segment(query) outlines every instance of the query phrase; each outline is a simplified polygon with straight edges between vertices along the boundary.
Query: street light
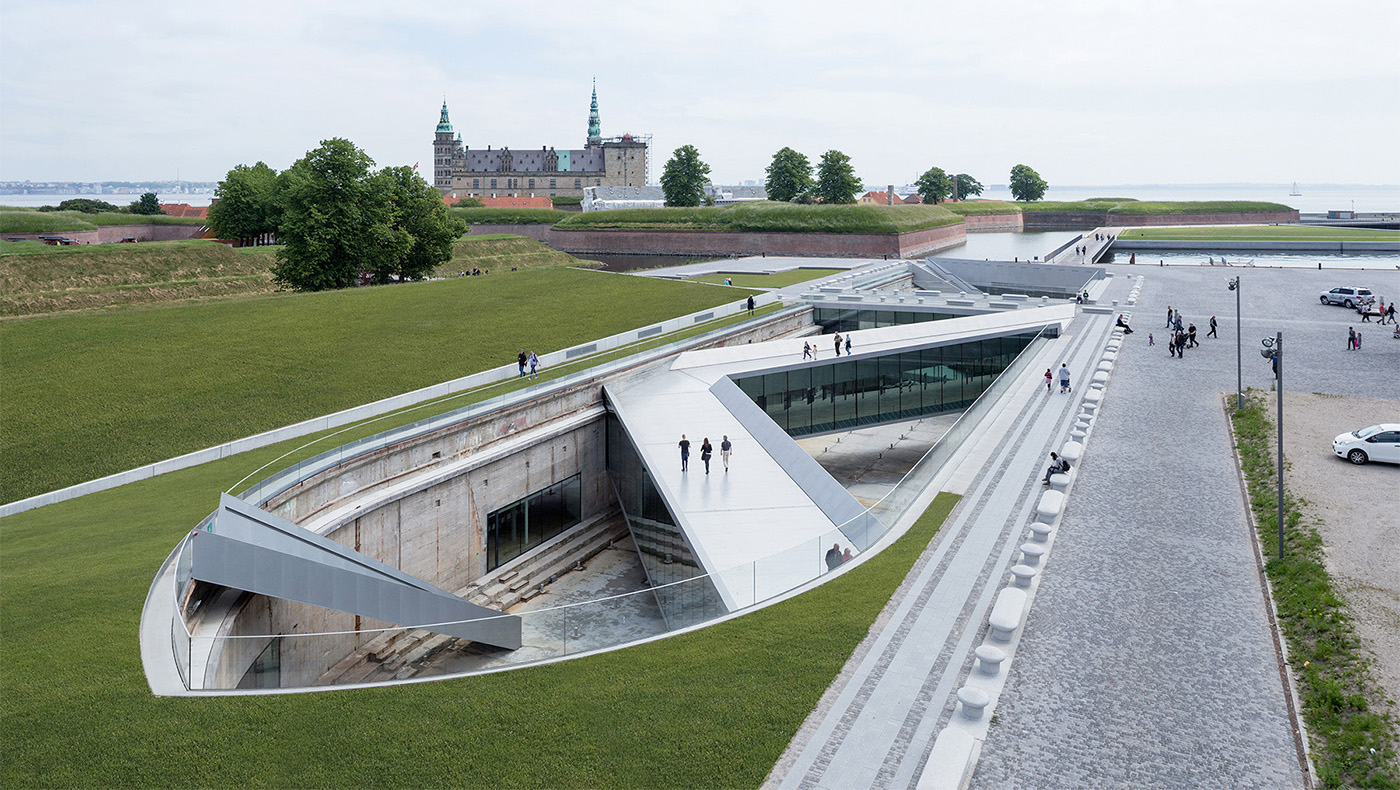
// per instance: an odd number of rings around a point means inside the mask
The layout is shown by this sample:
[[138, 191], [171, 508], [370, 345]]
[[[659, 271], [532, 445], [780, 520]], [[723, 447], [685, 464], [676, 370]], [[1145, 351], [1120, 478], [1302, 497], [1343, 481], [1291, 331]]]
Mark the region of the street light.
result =
[[1228, 289], [1236, 293], [1237, 318], [1236, 322], [1237, 334], [1237, 412], [1243, 408], [1242, 365], [1240, 306], [1240, 279], [1238, 275], [1228, 281]]
[[1282, 561], [1284, 552], [1284, 509], [1283, 468], [1283, 349], [1282, 332], [1278, 331], [1275, 338], [1264, 338], [1260, 341], [1264, 347], [1260, 354], [1270, 359], [1276, 380], [1277, 402], [1277, 487], [1278, 519], [1277, 523], [1278, 537], [1278, 559]]

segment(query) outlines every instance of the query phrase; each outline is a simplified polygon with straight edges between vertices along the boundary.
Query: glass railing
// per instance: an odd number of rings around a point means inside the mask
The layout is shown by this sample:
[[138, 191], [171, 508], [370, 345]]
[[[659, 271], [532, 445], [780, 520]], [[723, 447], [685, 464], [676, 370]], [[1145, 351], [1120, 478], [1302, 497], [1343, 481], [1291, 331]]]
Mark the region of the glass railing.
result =
[[[183, 617], [172, 618], [172, 640], [182, 675], [191, 689], [299, 688], [398, 681], [497, 670], [628, 645], [749, 609], [815, 582], [878, 543], [907, 513], [963, 442], [1009, 388], [1026, 379], [1031, 361], [1046, 342], [1043, 329], [892, 489], [865, 512], [820, 536], [753, 562], [669, 584], [615, 596], [502, 615], [522, 619], [522, 647], [514, 651], [498, 650], [432, 632], [432, 628], [446, 623], [295, 634], [221, 635], [190, 634]], [[659, 595], [667, 597], [670, 627], [657, 604]], [[724, 611], [714, 609], [715, 590], [719, 592]], [[234, 677], [227, 669], [255, 667]], [[184, 590], [177, 580], [177, 608]]]

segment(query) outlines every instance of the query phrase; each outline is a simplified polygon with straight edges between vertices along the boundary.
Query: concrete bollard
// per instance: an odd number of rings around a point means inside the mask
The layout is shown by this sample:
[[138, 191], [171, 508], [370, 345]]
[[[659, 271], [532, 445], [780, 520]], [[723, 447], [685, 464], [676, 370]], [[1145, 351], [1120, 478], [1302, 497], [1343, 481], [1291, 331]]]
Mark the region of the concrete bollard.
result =
[[995, 676], [1000, 673], [1000, 667], [1006, 656], [1005, 652], [1001, 649], [992, 645], [984, 644], [975, 649], [974, 654], [979, 663], [979, 672], [984, 675]]
[[990, 697], [984, 690], [965, 686], [957, 691], [957, 697], [962, 706], [962, 715], [966, 718], [972, 720], [978, 720], [982, 717], [984, 708], [990, 703]]
[[1041, 543], [1047, 542], [1049, 537], [1053, 531], [1053, 527], [1047, 523], [1038, 521], [1032, 523], [1030, 527], [1033, 541]]
[[1044, 547], [1035, 543], [1026, 543], [1019, 546], [1022, 553], [1022, 564], [1033, 567], [1038, 566], [1046, 551]]
[[1011, 567], [1015, 586], [1021, 588], [1028, 588], [1037, 573], [1036, 568], [1022, 564], [1018, 564]]

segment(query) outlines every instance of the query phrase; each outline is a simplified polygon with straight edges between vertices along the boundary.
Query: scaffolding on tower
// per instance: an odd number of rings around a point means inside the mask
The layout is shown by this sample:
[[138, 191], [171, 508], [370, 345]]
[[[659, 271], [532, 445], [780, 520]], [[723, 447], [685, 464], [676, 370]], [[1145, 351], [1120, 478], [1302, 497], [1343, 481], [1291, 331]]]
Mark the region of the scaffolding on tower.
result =
[[606, 138], [603, 142], [623, 142], [628, 138], [635, 142], [640, 142], [645, 144], [646, 151], [645, 156], [645, 176], [644, 185], [655, 185], [652, 180], [653, 138], [652, 133], [626, 133], [615, 137]]

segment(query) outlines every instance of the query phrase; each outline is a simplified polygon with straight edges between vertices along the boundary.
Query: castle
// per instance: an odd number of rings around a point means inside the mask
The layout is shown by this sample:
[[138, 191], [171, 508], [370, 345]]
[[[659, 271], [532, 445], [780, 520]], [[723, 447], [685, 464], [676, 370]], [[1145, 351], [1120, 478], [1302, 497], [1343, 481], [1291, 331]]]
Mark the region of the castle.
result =
[[644, 186], [649, 178], [648, 159], [650, 135], [636, 136], [629, 134], [607, 139], [602, 138], [595, 83], [590, 109], [586, 145], [581, 149], [558, 150], [550, 148], [512, 150], [508, 147], [471, 149], [463, 143], [460, 134], [455, 135], [444, 100], [434, 139], [434, 185], [445, 196], [479, 196], [516, 197], [534, 195], [582, 195], [586, 186]]

